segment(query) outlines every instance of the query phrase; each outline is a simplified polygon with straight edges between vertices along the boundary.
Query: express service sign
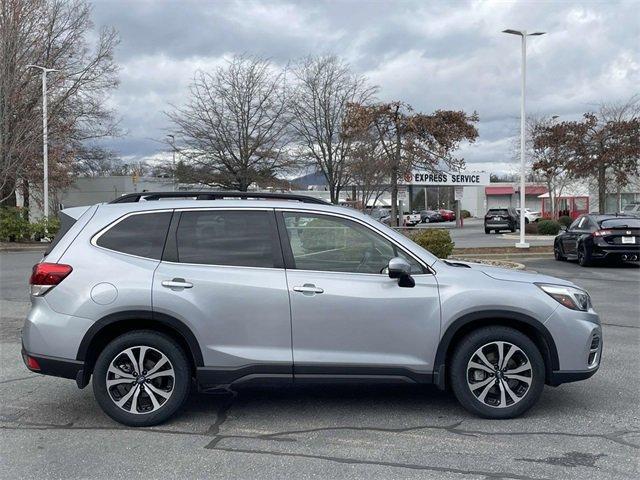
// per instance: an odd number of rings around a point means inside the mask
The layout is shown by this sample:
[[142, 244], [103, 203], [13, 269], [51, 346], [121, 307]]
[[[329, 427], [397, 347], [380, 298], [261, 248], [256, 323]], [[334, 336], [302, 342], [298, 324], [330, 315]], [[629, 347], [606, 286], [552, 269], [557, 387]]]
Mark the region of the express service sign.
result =
[[404, 175], [405, 183], [411, 185], [455, 186], [478, 186], [487, 185], [491, 182], [489, 173], [483, 172], [444, 172], [422, 171], [413, 171]]

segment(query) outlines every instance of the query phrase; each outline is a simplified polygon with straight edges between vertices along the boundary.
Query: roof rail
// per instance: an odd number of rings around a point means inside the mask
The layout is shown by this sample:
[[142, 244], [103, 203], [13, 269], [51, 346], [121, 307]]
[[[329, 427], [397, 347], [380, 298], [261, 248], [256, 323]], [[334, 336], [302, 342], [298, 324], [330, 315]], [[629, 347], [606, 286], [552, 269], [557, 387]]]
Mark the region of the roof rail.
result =
[[310, 196], [293, 194], [265, 192], [267, 193], [249, 192], [225, 191], [206, 192], [198, 191], [180, 191], [178, 192], [142, 192], [125, 194], [114, 200], [108, 203], [134, 203], [142, 201], [150, 201], [162, 199], [181, 198], [191, 198], [197, 200], [238, 199], [254, 199], [299, 201], [303, 203], [328, 205], [329, 203], [324, 200]]

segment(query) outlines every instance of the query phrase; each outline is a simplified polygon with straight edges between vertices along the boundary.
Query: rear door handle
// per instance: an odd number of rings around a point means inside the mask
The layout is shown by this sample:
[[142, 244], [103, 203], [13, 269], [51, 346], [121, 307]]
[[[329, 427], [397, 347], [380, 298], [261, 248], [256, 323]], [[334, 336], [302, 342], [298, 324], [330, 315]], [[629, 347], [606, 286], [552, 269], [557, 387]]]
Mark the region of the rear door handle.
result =
[[161, 283], [163, 287], [170, 288], [190, 288], [194, 287], [192, 283], [188, 282], [181, 278], [175, 278], [170, 281], [162, 281]]
[[307, 295], [320, 294], [324, 292], [324, 290], [312, 284], [305, 284], [302, 286], [294, 286], [293, 289], [294, 291], [302, 293]]

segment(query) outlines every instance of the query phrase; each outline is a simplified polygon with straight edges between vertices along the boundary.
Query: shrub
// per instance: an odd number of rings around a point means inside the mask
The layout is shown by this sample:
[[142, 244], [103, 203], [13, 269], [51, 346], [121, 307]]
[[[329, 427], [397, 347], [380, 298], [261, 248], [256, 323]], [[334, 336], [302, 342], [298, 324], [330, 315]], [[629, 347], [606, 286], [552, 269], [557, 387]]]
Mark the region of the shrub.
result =
[[538, 232], [538, 223], [537, 223], [532, 222], [525, 225], [525, 233], [530, 234], [537, 234]]
[[23, 216], [23, 209], [16, 207], [4, 207], [0, 209], [0, 240], [13, 242], [22, 240], [30, 237], [31, 232], [28, 220]]
[[463, 210], [465, 209], [461, 210], [461, 217], [464, 218], [469, 218], [471, 217], [471, 213], [467, 210]]
[[411, 239], [419, 245], [438, 257], [441, 258], [447, 258], [452, 252], [455, 244], [452, 240], [449, 231], [445, 229], [425, 229], [418, 233], [411, 235]]
[[557, 235], [560, 230], [561, 225], [559, 222], [552, 220], [542, 220], [538, 222], [538, 233], [542, 235]]
[[558, 221], [559, 221], [560, 224], [565, 226], [568, 227], [571, 225], [572, 221], [571, 217], [567, 216], [561, 216]]
[[43, 217], [30, 225], [30, 232], [35, 240], [39, 240], [46, 237], [48, 233], [48, 238], [52, 238], [56, 235], [60, 228], [60, 221], [55, 217], [51, 217], [47, 219]]

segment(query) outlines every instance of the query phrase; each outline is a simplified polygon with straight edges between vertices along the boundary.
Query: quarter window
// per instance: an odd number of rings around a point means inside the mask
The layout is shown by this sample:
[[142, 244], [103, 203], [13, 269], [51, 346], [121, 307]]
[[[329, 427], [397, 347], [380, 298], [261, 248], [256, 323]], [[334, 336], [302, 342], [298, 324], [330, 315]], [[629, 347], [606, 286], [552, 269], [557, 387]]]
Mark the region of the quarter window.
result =
[[283, 212], [284, 220], [296, 268], [307, 270], [378, 274], [383, 272], [391, 258], [398, 256], [406, 259], [411, 264], [413, 273], [424, 273], [421, 265], [412, 258], [397, 249], [395, 245], [366, 227], [352, 221], [335, 217]]
[[154, 259], [161, 258], [172, 212], [156, 212], [154, 213], [134, 214], [123, 219], [110, 228], [96, 240], [96, 245], [105, 248], [123, 253]]
[[272, 239], [273, 227], [273, 213], [262, 211], [192, 211], [182, 212], [177, 231], [176, 237], [178, 261], [184, 263], [256, 267], [275, 267], [274, 260], [277, 246]]

